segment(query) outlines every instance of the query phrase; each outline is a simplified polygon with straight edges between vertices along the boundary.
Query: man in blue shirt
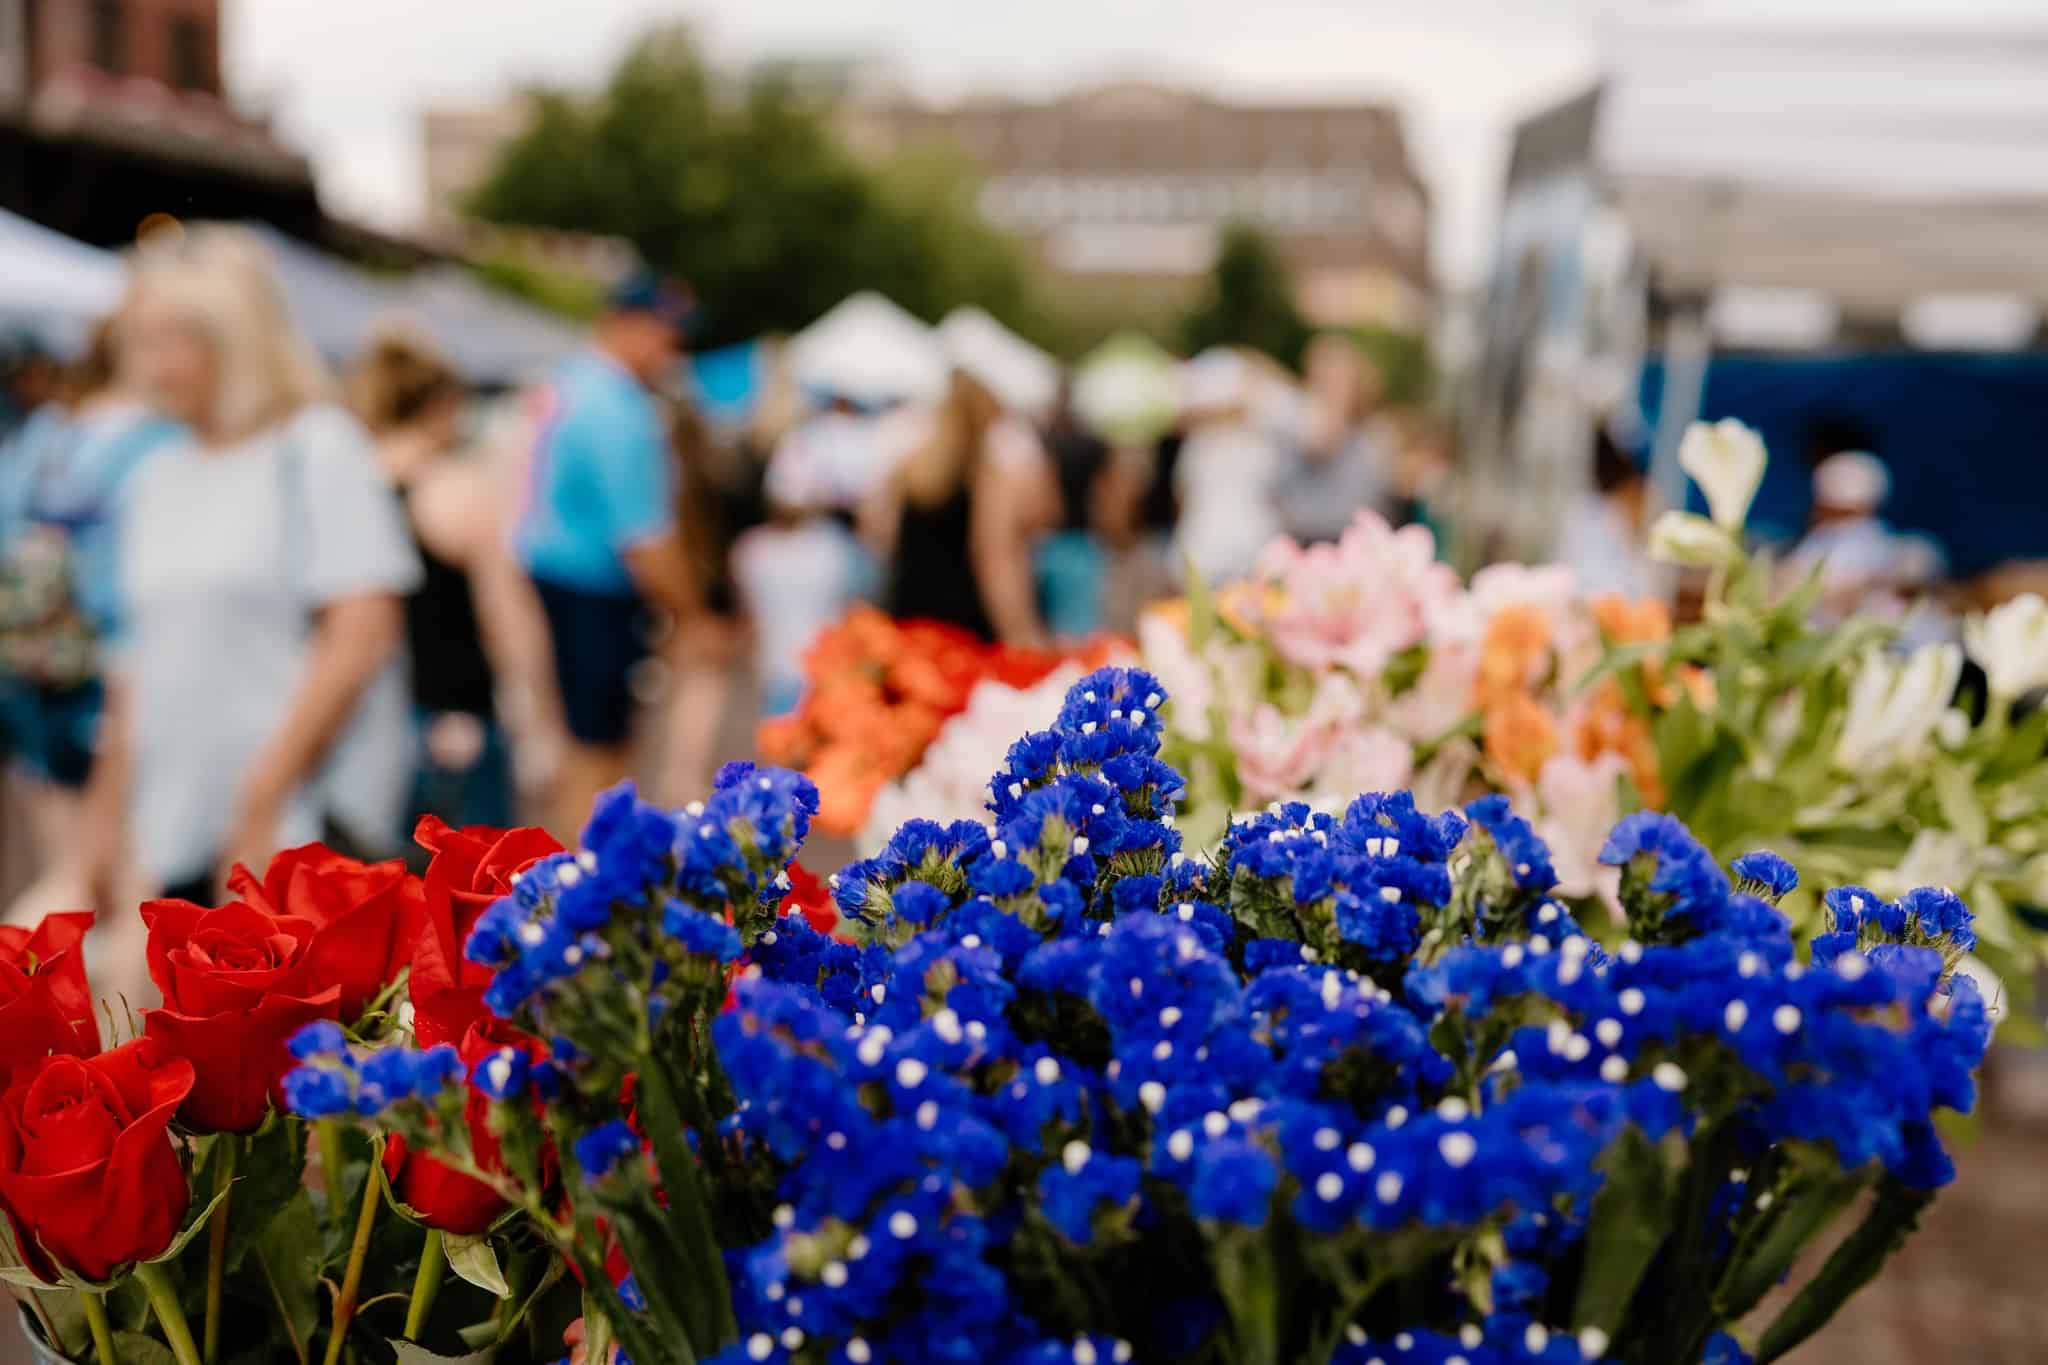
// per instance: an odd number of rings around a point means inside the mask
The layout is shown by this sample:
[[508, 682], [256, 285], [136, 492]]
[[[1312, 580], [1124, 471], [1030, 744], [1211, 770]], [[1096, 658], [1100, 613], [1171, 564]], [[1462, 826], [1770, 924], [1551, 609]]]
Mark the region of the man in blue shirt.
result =
[[649, 390], [676, 370], [690, 306], [687, 294], [651, 274], [636, 273], [615, 289], [586, 349], [563, 363], [539, 397], [538, 422], [524, 509], [514, 532], [516, 554], [532, 580], [549, 625], [555, 672], [571, 743], [548, 822], [565, 839], [578, 832], [597, 793], [629, 775], [632, 673], [646, 656], [650, 607], [681, 620], [696, 614], [699, 598], [678, 538], [676, 520], [678, 476], [662, 411]]

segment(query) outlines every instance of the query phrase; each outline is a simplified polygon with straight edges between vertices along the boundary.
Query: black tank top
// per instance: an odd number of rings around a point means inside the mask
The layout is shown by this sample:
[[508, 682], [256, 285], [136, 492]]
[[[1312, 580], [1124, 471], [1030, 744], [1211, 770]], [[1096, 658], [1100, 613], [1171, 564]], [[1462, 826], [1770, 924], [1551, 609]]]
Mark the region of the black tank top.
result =
[[406, 522], [423, 569], [421, 584], [404, 603], [413, 696], [418, 705], [435, 712], [464, 712], [489, 718], [494, 712], [492, 672], [481, 638], [481, 630], [468, 574], [463, 569], [434, 554], [421, 537], [413, 519], [409, 487], [400, 491]]
[[970, 489], [964, 486], [934, 508], [922, 508], [905, 499], [890, 572], [890, 611], [899, 619], [935, 620], [958, 626], [986, 641], [994, 640], [994, 630], [983, 603], [969, 553], [972, 506]]

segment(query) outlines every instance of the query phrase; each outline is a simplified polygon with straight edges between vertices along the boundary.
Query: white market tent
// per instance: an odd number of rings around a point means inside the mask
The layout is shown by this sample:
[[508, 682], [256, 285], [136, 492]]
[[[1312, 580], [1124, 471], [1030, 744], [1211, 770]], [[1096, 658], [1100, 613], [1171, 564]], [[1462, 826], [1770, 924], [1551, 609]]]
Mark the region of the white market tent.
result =
[[1825, 293], [1845, 316], [1894, 318], [1915, 301], [1934, 295], [2009, 295], [2048, 306], [2048, 6], [2037, 0], [1686, 0], [1613, 7], [1604, 36], [1607, 86], [1596, 136], [1596, 159], [1666, 291], [1679, 294], [1730, 286], [1794, 288]]
[[1060, 364], [1050, 355], [1013, 332], [984, 310], [969, 306], [956, 309], [940, 322], [938, 336], [950, 365], [976, 378], [1009, 409], [1034, 418], [1049, 414], [1059, 396]]
[[932, 402], [943, 396], [949, 370], [946, 352], [934, 330], [880, 293], [865, 291], [852, 295], [795, 336], [789, 344], [789, 361], [795, 381], [807, 390], [845, 398], [868, 406], [897, 402]]
[[415, 323], [444, 348], [451, 363], [472, 384], [504, 388], [529, 380], [581, 343], [578, 329], [540, 310], [495, 292], [456, 266], [433, 267], [408, 274], [381, 274], [358, 267], [261, 224], [251, 226], [267, 247], [294, 314], [318, 350], [331, 364], [345, 365], [384, 322], [397, 317]]
[[[1609, 7], [1603, 38], [1606, 87], [1595, 136], [1595, 163], [1665, 294], [1683, 302], [1665, 336], [1667, 374], [1653, 464], [1667, 498], [1683, 489], [1675, 458], [1678, 435], [1696, 411], [1714, 334], [1738, 314], [1826, 342], [1840, 319], [1899, 321], [1907, 333], [1959, 344], [1950, 320], [2024, 341], [2048, 306], [2048, 5], [2030, 0], [1641, 0]], [[1759, 310], [1756, 294], [1775, 290], [1801, 296]]]
[[115, 253], [85, 244], [0, 209], [0, 329], [26, 331], [52, 350], [67, 351], [78, 345], [93, 322], [113, 311], [124, 289], [124, 266]]

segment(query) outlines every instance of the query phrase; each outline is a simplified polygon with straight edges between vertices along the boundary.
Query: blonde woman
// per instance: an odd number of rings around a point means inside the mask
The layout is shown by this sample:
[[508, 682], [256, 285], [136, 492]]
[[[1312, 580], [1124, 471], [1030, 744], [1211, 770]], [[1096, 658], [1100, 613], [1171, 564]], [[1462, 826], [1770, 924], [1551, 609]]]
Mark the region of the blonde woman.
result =
[[947, 396], [920, 437], [862, 508], [862, 529], [876, 555], [887, 567], [888, 608], [897, 617], [945, 621], [987, 639], [1022, 645], [1043, 645], [1049, 637], [1035, 598], [1034, 555], [1038, 540], [1058, 523], [1059, 490], [1041, 443], [1028, 425], [1005, 413], [985, 387], [963, 372], [954, 371]]
[[392, 850], [410, 783], [411, 733], [402, 663], [403, 601], [421, 575], [396, 502], [360, 423], [330, 399], [327, 377], [292, 321], [261, 245], [238, 229], [199, 229], [176, 246], [144, 252], [127, 336], [139, 380], [158, 406], [188, 432], [136, 478], [123, 525], [121, 582], [128, 611], [118, 657], [115, 715], [132, 763], [131, 810], [135, 852], [145, 876], [168, 893], [205, 901], [233, 861], [260, 866], [275, 849], [319, 838], [366, 855]]

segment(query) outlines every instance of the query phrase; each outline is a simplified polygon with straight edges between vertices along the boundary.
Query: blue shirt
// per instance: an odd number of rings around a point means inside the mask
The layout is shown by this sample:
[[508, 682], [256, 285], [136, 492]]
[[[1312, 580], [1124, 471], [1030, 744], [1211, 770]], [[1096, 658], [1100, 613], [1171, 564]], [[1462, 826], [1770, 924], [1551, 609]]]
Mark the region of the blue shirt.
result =
[[517, 556], [533, 576], [573, 589], [605, 595], [631, 595], [635, 589], [624, 560], [625, 551], [669, 532], [675, 515], [675, 474], [655, 400], [627, 370], [596, 351], [587, 351], [565, 360], [539, 396], [538, 421], [525, 505], [514, 535]]

